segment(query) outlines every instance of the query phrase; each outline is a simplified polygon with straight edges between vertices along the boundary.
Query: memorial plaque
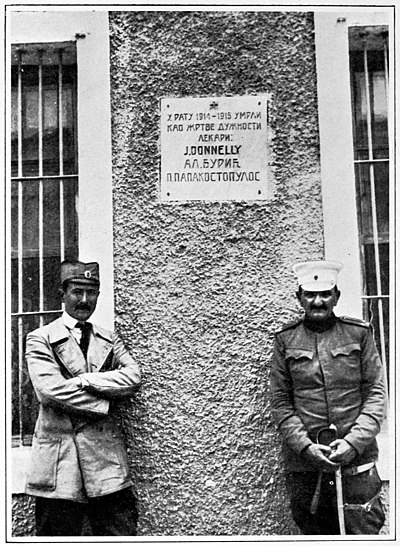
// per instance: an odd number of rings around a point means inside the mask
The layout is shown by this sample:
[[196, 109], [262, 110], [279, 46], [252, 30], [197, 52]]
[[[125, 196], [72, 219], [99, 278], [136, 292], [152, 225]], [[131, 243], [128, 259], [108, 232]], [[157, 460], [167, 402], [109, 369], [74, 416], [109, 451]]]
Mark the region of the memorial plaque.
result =
[[160, 196], [162, 202], [199, 200], [208, 201], [235, 201], [264, 200], [268, 198], [267, 170], [268, 161], [267, 152], [267, 95], [259, 96], [190, 98], [161, 98], [161, 167]]

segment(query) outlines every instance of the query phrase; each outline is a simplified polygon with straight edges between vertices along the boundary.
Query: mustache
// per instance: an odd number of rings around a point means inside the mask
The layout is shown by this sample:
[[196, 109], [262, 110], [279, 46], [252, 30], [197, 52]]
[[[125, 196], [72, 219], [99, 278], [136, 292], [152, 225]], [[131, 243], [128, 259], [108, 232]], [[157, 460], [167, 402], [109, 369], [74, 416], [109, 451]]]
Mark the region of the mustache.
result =
[[89, 304], [85, 304], [84, 303], [76, 305], [76, 310], [90, 310], [91, 308]]
[[314, 306], [316, 305], [311, 306], [311, 310], [327, 310], [327, 306], [323, 304], [324, 305], [318, 306]]

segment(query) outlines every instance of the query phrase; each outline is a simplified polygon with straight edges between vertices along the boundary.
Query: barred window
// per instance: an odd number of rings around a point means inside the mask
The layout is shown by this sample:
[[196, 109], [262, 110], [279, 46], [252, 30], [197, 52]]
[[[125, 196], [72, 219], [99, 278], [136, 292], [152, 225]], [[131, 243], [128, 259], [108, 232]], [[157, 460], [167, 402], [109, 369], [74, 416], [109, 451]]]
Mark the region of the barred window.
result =
[[37, 404], [24, 359], [26, 334], [36, 328], [46, 324], [61, 314], [61, 301], [58, 293], [60, 261], [78, 257], [78, 232], [77, 209], [78, 181], [77, 126], [77, 80], [76, 47], [74, 41], [51, 44], [34, 44], [12, 45], [11, 104], [11, 240], [12, 282], [12, 425], [13, 445], [29, 445], [37, 415]]
[[352, 95], [354, 158], [360, 250], [363, 276], [363, 307], [364, 317], [372, 323], [383, 363], [385, 367], [389, 359], [389, 148], [387, 92], [388, 86], [388, 26], [383, 26], [349, 27], [350, 64]]

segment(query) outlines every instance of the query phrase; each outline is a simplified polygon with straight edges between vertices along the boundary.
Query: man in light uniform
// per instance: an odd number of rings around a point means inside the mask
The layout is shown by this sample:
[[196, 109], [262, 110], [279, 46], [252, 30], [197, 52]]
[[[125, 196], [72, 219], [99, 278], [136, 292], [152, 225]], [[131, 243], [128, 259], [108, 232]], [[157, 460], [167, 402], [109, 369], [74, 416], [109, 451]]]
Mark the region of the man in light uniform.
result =
[[[342, 265], [336, 261], [302, 262], [294, 266], [299, 286], [297, 297], [305, 312], [304, 317], [283, 327], [276, 335], [274, 358], [271, 379], [273, 417], [283, 438], [283, 445], [293, 517], [303, 534], [339, 534], [335, 470], [341, 466], [346, 534], [377, 534], [385, 521], [379, 495], [381, 484], [375, 465], [378, 454], [376, 438], [385, 415], [386, 397], [381, 361], [377, 352], [371, 326], [362, 320], [345, 317], [336, 317], [333, 311], [340, 297], [336, 281]], [[329, 428], [337, 432], [337, 438], [326, 445], [318, 441], [319, 433]]]
[[75, 261], [61, 263], [61, 291], [65, 309], [62, 316], [49, 324], [27, 335], [26, 356], [29, 373], [40, 404], [33, 442], [30, 465], [28, 470], [26, 492], [36, 497], [36, 531], [38, 536], [80, 536], [84, 531], [84, 518], [87, 513], [93, 535], [135, 535], [137, 518], [136, 498], [132, 491], [127, 456], [114, 405], [120, 400], [132, 396], [139, 386], [141, 378], [139, 364], [128, 354], [119, 335], [88, 322], [96, 307], [100, 285], [98, 264]]

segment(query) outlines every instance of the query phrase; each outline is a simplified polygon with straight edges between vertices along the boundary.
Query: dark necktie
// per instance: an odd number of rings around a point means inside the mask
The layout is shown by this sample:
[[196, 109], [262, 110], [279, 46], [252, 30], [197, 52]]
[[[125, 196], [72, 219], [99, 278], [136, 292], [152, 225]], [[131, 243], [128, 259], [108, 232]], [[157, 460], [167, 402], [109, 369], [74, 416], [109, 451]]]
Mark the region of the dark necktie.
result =
[[90, 322], [86, 322], [84, 323], [77, 323], [77, 327], [81, 329], [82, 333], [81, 338], [79, 344], [83, 354], [86, 360], [89, 343], [92, 326]]

